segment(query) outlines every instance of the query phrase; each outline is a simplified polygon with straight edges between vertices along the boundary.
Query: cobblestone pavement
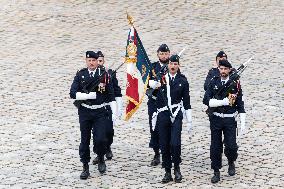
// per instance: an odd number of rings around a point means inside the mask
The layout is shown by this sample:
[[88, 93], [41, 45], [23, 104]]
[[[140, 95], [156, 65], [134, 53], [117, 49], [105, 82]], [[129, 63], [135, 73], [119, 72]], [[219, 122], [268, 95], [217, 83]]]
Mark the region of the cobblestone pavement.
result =
[[[1, 78], [0, 123], [1, 129], [0, 146], [1, 150], [0, 163], [0, 188], [155, 188], [282, 188], [284, 184], [284, 136], [283, 105], [284, 11], [284, 2], [280, 0], [253, 0], [249, 1], [225, 0], [218, 1], [200, 0], [137, 1], [131, 0], [112, 1], [64, 0], [11, 0], [0, 0], [0, 54]], [[100, 49], [105, 52], [107, 63], [118, 66], [125, 51], [126, 40], [129, 27], [126, 18], [127, 9], [136, 20], [135, 25], [151, 60], [156, 60], [156, 48], [163, 43], [167, 43], [172, 50], [178, 53], [185, 45], [189, 47], [182, 59], [182, 72], [190, 79], [191, 100], [193, 111], [194, 136], [190, 141], [184, 128], [182, 135], [182, 161], [181, 170], [184, 178], [181, 184], [170, 183], [164, 185], [160, 183], [164, 172], [160, 166], [154, 168], [149, 166], [153, 154], [148, 147], [149, 135], [146, 101], [130, 121], [123, 121], [116, 127], [113, 147], [114, 159], [107, 162], [107, 173], [101, 177], [96, 166], [90, 165], [91, 178], [85, 181], [80, 180], [81, 164], [79, 160], [78, 149], [80, 136], [77, 111], [69, 97], [69, 89], [76, 71], [84, 66], [84, 51], [91, 49]], [[246, 99], [247, 123], [248, 129], [246, 134], [237, 138], [239, 145], [239, 157], [236, 164], [237, 174], [231, 178], [227, 174], [227, 162], [223, 156], [224, 166], [221, 171], [221, 182], [212, 186], [210, 182], [211, 175], [209, 153], [210, 138], [209, 123], [204, 111], [206, 107], [202, 104], [204, 79], [217, 53], [220, 49], [224, 49], [233, 65], [237, 67], [254, 54], [255, 58], [242, 77], [242, 84]], [[125, 95], [126, 69], [122, 69], [117, 73]]]

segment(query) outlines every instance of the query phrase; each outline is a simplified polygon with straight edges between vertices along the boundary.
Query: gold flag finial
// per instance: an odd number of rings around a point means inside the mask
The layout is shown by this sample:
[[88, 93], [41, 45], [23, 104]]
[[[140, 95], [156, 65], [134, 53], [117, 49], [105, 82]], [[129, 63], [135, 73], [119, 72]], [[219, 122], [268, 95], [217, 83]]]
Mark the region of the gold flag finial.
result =
[[127, 18], [130, 25], [133, 26], [134, 22], [133, 18], [128, 14], [128, 12], [126, 12], [127, 14]]

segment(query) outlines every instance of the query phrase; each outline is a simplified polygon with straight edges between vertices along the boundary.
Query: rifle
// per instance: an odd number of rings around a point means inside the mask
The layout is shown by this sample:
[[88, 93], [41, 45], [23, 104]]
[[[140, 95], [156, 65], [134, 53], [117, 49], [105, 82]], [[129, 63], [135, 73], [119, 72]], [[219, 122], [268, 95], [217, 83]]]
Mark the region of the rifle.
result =
[[[241, 76], [241, 75], [243, 72], [247, 67], [249, 62], [252, 60], [253, 56], [252, 57], [248, 59], [245, 63], [241, 64], [238, 69], [231, 72], [233, 73], [230, 73], [228, 82], [220, 87], [218, 91], [214, 94], [213, 98], [219, 100], [225, 99], [224, 98], [229, 96], [231, 91], [233, 88], [237, 83]], [[212, 115], [212, 114], [216, 108], [216, 107], [213, 108], [209, 107], [208, 108], [206, 111], [206, 112], [208, 115]], [[232, 104], [230, 103], [231, 107], [233, 103]]]
[[[84, 93], [88, 93], [93, 91], [97, 88], [100, 83], [102, 78], [104, 77], [107, 72], [107, 71], [104, 66], [100, 65], [99, 64], [98, 69], [99, 67], [102, 72], [100, 76], [99, 74], [99, 77], [95, 79], [96, 78], [94, 78], [89, 82], [85, 85], [84, 85], [82, 90]], [[72, 103], [78, 108], [79, 108], [81, 104], [85, 102], [87, 100], [76, 100]], [[110, 80], [122, 66], [124, 63], [124, 62], [120, 64], [110, 75]]]
[[[166, 63], [165, 66], [164, 64], [158, 73], [157, 72], [155, 79], [153, 80], [160, 82], [163, 76], [167, 73], [168, 73], [168, 66]], [[153, 98], [153, 95], [156, 95], [157, 91], [157, 89], [149, 88], [146, 90], [146, 95]], [[154, 70], [153, 68], [152, 70]]]

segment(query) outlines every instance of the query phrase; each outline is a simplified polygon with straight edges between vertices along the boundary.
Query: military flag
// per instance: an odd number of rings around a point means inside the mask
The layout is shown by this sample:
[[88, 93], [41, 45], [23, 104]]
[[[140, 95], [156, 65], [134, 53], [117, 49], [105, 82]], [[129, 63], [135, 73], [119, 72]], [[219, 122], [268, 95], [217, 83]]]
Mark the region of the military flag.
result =
[[125, 120], [129, 120], [139, 107], [142, 102], [144, 96], [147, 88], [149, 78], [149, 74], [151, 69], [151, 64], [146, 52], [141, 41], [137, 32], [133, 24], [132, 18], [128, 14], [128, 19], [131, 26], [129, 32], [127, 41], [125, 61], [127, 64], [127, 79], [126, 94], [127, 100], [126, 113]]

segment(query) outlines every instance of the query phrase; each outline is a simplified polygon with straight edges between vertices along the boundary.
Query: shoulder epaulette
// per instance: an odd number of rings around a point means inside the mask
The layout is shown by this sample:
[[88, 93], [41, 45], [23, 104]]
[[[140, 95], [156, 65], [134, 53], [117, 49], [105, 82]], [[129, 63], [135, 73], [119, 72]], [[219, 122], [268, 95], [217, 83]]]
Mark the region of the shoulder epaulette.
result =
[[186, 78], [186, 76], [185, 75], [180, 73], [180, 76], [184, 78]]
[[87, 68], [82, 68], [82, 69], [77, 71], [77, 73], [87, 70]]
[[209, 88], [209, 86], [211, 86], [213, 82], [214, 80], [215, 82], [218, 77], [219, 79], [219, 76], [213, 76], [210, 80], [207, 87]]
[[214, 67], [210, 69], [209, 72], [212, 72], [218, 70], [218, 68], [214, 68]]
[[210, 81], [216, 80], [221, 77], [219, 76], [213, 76]]
[[151, 63], [151, 64], [153, 68], [157, 66], [156, 65], [160, 62], [155, 62]]
[[220, 76], [213, 76], [210, 80], [208, 86], [211, 85], [212, 82], [218, 80], [216, 79], [220, 78]]

